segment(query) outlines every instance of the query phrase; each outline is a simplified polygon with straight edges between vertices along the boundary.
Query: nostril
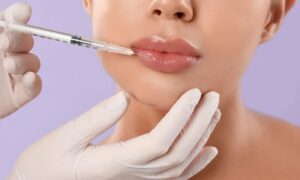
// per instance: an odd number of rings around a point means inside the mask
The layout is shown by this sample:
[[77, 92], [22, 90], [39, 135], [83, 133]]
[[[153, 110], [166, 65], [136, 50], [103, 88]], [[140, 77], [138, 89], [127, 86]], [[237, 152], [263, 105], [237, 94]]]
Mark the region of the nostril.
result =
[[161, 15], [161, 11], [156, 9], [156, 11], [155, 9], [153, 13], [159, 15]]
[[181, 12], [178, 12], [173, 15], [176, 17], [181, 18], [185, 17], [185, 14]]

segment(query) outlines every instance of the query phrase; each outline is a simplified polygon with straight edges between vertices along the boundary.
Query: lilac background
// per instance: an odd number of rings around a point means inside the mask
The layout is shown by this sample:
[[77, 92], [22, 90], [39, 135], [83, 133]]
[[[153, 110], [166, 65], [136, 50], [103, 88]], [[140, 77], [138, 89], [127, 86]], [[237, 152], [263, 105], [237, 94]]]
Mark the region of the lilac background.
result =
[[[115, 93], [115, 84], [102, 67], [96, 55], [95, 51], [37, 38], [35, 38], [36, 45], [32, 51], [40, 57], [42, 64], [40, 74], [43, 80], [43, 89], [41, 94], [36, 99], [26, 106], [0, 123], [0, 179], [4, 179], [9, 173], [19, 155], [27, 146], [64, 123], [78, 116], [92, 107]], [[243, 97], [248, 106], [263, 112], [285, 119], [294, 124], [300, 125], [300, 114], [299, 110], [300, 98], [299, 94], [300, 90], [300, 83], [298, 78], [300, 77], [299, 44], [300, 40], [299, 36], [300, 28], [299, 20], [300, 14], [300, 8], [298, 3], [286, 19], [283, 26], [277, 35], [272, 41], [265, 44], [260, 47], [257, 52], [254, 60], [244, 78], [243, 85]], [[91, 37], [91, 26], [89, 17], [85, 13], [81, 1], [74, 1], [70, 7], [70, 1], [52, 1], [28, 0], [26, 1], [33, 6], [33, 15], [30, 23], [36, 25]], [[16, 1], [12, 0], [1, 0], [0, 5], [1, 11]], [[107, 131], [99, 140], [109, 135], [111, 131]]]

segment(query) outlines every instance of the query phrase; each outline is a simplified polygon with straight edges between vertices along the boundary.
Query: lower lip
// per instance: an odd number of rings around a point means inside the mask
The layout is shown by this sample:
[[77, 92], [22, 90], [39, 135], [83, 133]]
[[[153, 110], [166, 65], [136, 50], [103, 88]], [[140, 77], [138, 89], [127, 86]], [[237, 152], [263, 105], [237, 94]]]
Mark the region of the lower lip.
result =
[[197, 64], [200, 62], [200, 57], [190, 56], [178, 54], [170, 53], [164, 53], [156, 51], [146, 50], [135, 49], [135, 52], [139, 58], [140, 61], [144, 64], [152, 69], [160, 72], [171, 73], [179, 72]]

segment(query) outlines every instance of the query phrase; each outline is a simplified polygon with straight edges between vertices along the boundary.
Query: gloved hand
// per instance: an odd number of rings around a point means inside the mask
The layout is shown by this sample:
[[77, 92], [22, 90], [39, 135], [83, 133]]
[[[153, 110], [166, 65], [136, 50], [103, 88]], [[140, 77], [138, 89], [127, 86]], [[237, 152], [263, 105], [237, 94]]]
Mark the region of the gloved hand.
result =
[[90, 141], [106, 130], [114, 125], [122, 116], [127, 109], [128, 101], [123, 91], [104, 101], [79, 117], [66, 124], [50, 134], [35, 143], [25, 150], [17, 161], [13, 173], [9, 179], [14, 180], [106, 180], [124, 180], [147, 179], [161, 179], [184, 180], [189, 178], [204, 168], [216, 156], [218, 152], [215, 147], [204, 147], [209, 137], [220, 118], [221, 114], [217, 107], [219, 103], [219, 97], [217, 93], [212, 92], [205, 94], [196, 109], [201, 93], [198, 89], [191, 89], [182, 95], [158, 124], [150, 132], [132, 139], [115, 143], [96, 145], [91, 144]]
[[[29, 53], [33, 46], [33, 40], [32, 36], [13, 31], [0, 28], [0, 119], [14, 112], [21, 107], [30, 101], [40, 93], [42, 84], [40, 77], [36, 73], [40, 67], [40, 63], [38, 58], [36, 55]], [[28, 5], [21, 3], [16, 3], [4, 11], [0, 13], [0, 20], [2, 20], [19, 23], [27, 23], [31, 15], [31, 9]]]

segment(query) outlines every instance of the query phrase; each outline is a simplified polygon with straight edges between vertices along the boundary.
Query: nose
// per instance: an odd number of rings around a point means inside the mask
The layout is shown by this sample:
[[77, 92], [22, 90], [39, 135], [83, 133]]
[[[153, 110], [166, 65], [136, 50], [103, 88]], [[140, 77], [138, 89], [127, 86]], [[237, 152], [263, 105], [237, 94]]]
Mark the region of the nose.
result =
[[151, 4], [150, 5], [150, 11], [149, 11], [151, 15], [158, 18], [173, 19], [178, 19], [186, 21], [191, 21], [193, 18], [194, 14], [192, 5], [191, 0], [153, 0]]

